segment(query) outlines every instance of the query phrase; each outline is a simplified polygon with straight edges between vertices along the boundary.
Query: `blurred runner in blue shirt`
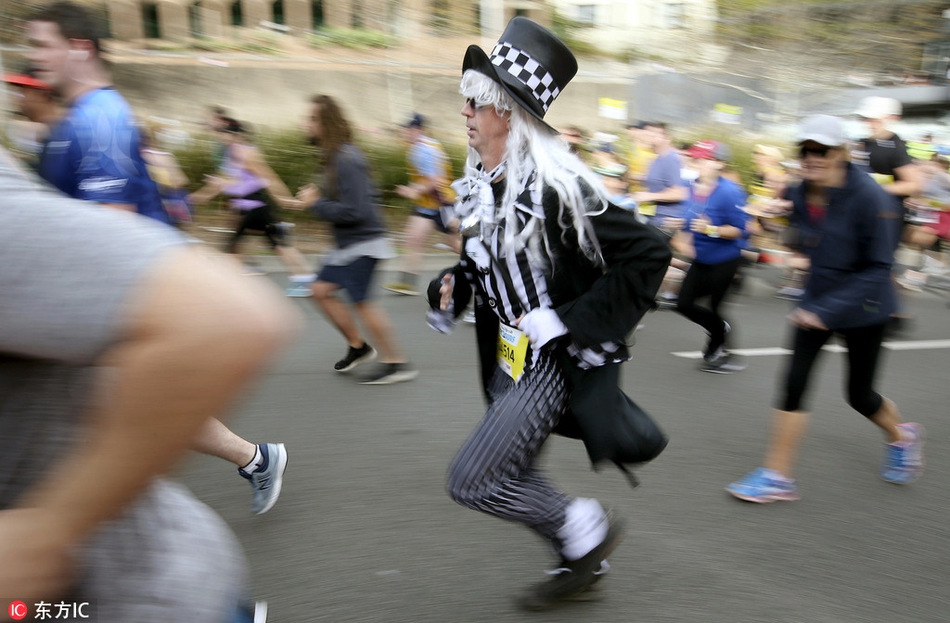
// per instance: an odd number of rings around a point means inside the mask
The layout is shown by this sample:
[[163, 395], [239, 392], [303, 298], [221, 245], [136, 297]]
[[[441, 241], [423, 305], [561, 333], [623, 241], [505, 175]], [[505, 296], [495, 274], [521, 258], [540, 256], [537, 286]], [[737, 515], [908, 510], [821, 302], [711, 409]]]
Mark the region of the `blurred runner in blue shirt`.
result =
[[[54, 128], [40, 165], [41, 175], [69, 196], [119, 210], [134, 212], [170, 225], [170, 220], [162, 205], [157, 186], [148, 176], [140, 151], [140, 134], [134, 123], [130, 106], [112, 88], [100, 56], [99, 31], [94, 20], [85, 8], [72, 2], [57, 2], [43, 8], [28, 18], [26, 29], [30, 60], [37, 72], [37, 77], [55, 88], [70, 107], [63, 121]], [[213, 417], [209, 417], [205, 426], [194, 438], [193, 449], [232, 462], [252, 488], [252, 511], [256, 514], [267, 512], [276, 502], [281, 490], [283, 473], [287, 464], [287, 453], [283, 443], [254, 444], [238, 436]]]
[[[748, 217], [741, 207], [747, 202], [745, 192], [740, 186], [721, 174], [732, 157], [728, 146], [720, 142], [706, 140], [698, 142], [687, 153], [698, 165], [699, 177], [694, 186], [685, 213], [685, 229], [690, 232], [694, 257], [681, 286], [677, 311], [693, 322], [703, 327], [709, 336], [700, 369], [707, 372], [725, 374], [744, 369], [744, 365], [733, 362], [727, 345], [732, 327], [721, 314], [720, 309], [739, 267]], [[709, 306], [698, 305], [696, 300], [709, 297]]]
[[27, 26], [30, 60], [37, 72], [37, 76], [58, 91], [69, 107], [63, 120], [53, 128], [39, 167], [40, 175], [67, 195], [144, 215], [166, 223], [171, 222], [162, 205], [157, 186], [148, 176], [140, 151], [140, 135], [129, 104], [112, 88], [100, 56], [99, 40], [94, 23], [84, 10], [76, 10], [68, 3], [57, 3], [45, 9], [49, 19], [30, 20]]
[[639, 205], [640, 213], [648, 218], [649, 222], [659, 228], [670, 237], [676, 229], [682, 228], [685, 204], [689, 197], [689, 184], [683, 180], [681, 175], [682, 165], [681, 159], [672, 145], [667, 130], [666, 124], [658, 122], [649, 122], [646, 127], [646, 137], [656, 156], [649, 168], [645, 181], [646, 191], [635, 193], [634, 198]]

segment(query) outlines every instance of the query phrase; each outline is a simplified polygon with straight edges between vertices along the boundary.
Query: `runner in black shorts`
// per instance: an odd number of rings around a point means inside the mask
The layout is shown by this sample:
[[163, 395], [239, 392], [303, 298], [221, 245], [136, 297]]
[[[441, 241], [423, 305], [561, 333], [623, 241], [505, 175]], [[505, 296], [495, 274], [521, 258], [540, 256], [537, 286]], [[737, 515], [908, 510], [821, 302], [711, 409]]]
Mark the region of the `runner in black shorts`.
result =
[[455, 194], [449, 185], [452, 178], [452, 173], [449, 161], [439, 142], [425, 135], [425, 122], [423, 116], [416, 113], [403, 128], [403, 137], [409, 148], [407, 155], [410, 183], [396, 187], [396, 192], [402, 197], [413, 201], [415, 208], [413, 214], [407, 219], [405, 235], [406, 254], [404, 268], [399, 282], [382, 285], [386, 289], [403, 295], [418, 295], [420, 291], [417, 286], [422, 250], [433, 227], [446, 235], [446, 243], [457, 255], [461, 250], [461, 241], [451, 212]]
[[416, 206], [413, 212], [413, 216], [418, 216], [432, 221], [439, 232], [444, 234], [453, 235], [457, 233], [457, 229], [450, 228], [445, 222], [445, 215], [441, 209], [427, 209]]
[[244, 236], [246, 231], [259, 232], [263, 233], [274, 250], [280, 247], [288, 247], [287, 239], [282, 228], [276, 219], [272, 207], [268, 204], [269, 198], [264, 191], [258, 191], [240, 199], [246, 201], [261, 202], [265, 204], [245, 211], [226, 247], [227, 252], [233, 254], [237, 253], [237, 242]]
[[216, 134], [219, 140], [226, 145], [219, 176], [206, 177], [206, 186], [189, 196], [189, 201], [194, 204], [205, 203], [218, 194], [229, 196], [229, 207], [242, 214], [226, 248], [227, 253], [237, 254], [237, 242], [249, 231], [263, 232], [290, 274], [290, 283], [286, 291], [287, 296], [300, 297], [311, 297], [310, 285], [316, 277], [301, 253], [288, 243], [285, 235], [275, 217], [274, 211], [278, 203], [292, 209], [299, 206], [285, 185], [263, 159], [258, 149], [246, 141], [246, 132], [241, 123], [226, 116]]
[[[379, 350], [381, 367], [362, 380], [363, 384], [383, 385], [412, 380], [419, 374], [402, 352], [391, 323], [385, 312], [371, 300], [369, 288], [377, 261], [395, 256], [387, 237], [366, 158], [354, 144], [350, 126], [335, 100], [325, 94], [313, 97], [307, 127], [311, 140], [323, 149], [323, 181], [303, 187], [297, 195], [298, 206], [309, 207], [316, 216], [332, 224], [334, 238], [337, 245], [326, 257], [318, 278], [312, 286], [314, 302], [347, 341], [348, 353], [333, 366], [337, 372], [345, 373], [376, 358], [377, 350], [366, 342], [357, 326], [352, 310], [369, 332]], [[352, 303], [352, 309], [336, 297], [340, 288], [346, 291]]]

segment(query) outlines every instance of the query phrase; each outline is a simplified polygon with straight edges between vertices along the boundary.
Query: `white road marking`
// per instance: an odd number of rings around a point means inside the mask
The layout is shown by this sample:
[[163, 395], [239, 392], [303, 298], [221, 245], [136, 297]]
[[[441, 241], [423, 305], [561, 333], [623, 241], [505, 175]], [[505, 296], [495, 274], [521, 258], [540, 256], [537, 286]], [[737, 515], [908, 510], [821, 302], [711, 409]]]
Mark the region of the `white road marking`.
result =
[[[950, 349], [950, 339], [937, 340], [899, 341], [883, 342], [882, 347], [886, 349], [896, 351], [917, 350]], [[763, 348], [733, 349], [729, 351], [736, 355], [750, 357], [787, 355], [792, 353], [791, 349], [780, 347], [767, 347]], [[702, 351], [680, 351], [670, 353], [677, 357], [692, 359], [702, 359]], [[826, 352], [842, 353], [846, 351], [845, 347], [839, 344], [832, 344], [822, 347]]]

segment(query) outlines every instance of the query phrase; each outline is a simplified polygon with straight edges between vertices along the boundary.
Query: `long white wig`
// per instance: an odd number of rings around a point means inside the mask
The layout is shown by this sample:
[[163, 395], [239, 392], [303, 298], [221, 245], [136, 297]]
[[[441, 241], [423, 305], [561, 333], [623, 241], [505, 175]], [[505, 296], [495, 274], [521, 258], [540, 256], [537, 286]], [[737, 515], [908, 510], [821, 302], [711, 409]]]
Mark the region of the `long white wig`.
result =
[[[607, 196], [601, 182], [577, 156], [570, 152], [567, 144], [542, 123], [528, 113], [511, 98], [497, 82], [476, 70], [466, 70], [461, 78], [460, 93], [467, 99], [473, 99], [477, 106], [493, 106], [498, 114], [510, 113], [506, 152], [506, 185], [502, 205], [506, 207], [505, 245], [516, 243], [516, 216], [512, 207], [533, 171], [543, 183], [555, 190], [560, 199], [558, 220], [563, 230], [572, 225], [577, 237], [577, 243], [583, 254], [596, 263], [603, 264], [600, 248], [588, 217], [606, 210]], [[480, 163], [480, 156], [469, 146], [464, 175], [477, 175], [476, 165]]]

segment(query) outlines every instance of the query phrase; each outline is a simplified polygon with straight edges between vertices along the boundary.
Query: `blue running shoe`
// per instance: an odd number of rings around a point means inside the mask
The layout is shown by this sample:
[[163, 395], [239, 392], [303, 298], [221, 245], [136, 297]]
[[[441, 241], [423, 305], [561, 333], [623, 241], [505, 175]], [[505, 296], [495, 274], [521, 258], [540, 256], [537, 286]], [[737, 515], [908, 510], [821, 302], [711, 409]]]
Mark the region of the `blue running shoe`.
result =
[[270, 443], [259, 445], [263, 458], [261, 466], [256, 470], [249, 473], [238, 467], [239, 474], [250, 482], [253, 491], [252, 504], [252, 512], [257, 515], [265, 513], [273, 507], [280, 495], [282, 484], [282, 477], [287, 465], [288, 457], [284, 444], [275, 444]]
[[285, 290], [285, 296], [293, 298], [308, 298], [313, 295], [310, 283], [290, 283]]
[[741, 479], [727, 486], [726, 491], [735, 497], [741, 500], [758, 503], [768, 503], [776, 501], [794, 501], [800, 498], [794, 479], [775, 478], [775, 472], [762, 468], [758, 468]]
[[885, 457], [880, 472], [881, 479], [896, 484], [908, 484], [914, 482], [923, 473], [923, 446], [924, 430], [921, 425], [914, 423], [904, 423], [897, 426], [901, 432], [903, 440], [899, 442], [885, 444]]

